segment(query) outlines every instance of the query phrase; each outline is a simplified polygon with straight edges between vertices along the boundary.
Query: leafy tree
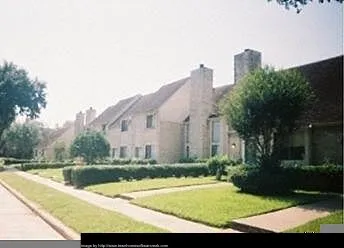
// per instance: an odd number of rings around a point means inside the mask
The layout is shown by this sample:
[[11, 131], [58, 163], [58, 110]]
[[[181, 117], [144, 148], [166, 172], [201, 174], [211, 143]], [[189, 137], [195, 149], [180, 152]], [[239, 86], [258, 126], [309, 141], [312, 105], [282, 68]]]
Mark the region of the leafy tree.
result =
[[257, 151], [256, 158], [258, 165], [265, 168], [271, 168], [271, 166], [279, 165], [279, 158], [282, 144], [286, 136], [297, 128], [296, 121], [314, 99], [313, 93], [305, 78], [297, 70], [288, 70], [276, 71], [271, 67], [264, 67], [256, 70], [248, 74], [235, 86], [233, 90], [221, 103], [220, 108], [228, 123], [238, 134], [246, 142], [253, 146], [254, 150]]
[[101, 159], [109, 156], [110, 149], [110, 145], [101, 132], [91, 131], [87, 131], [78, 135], [73, 142], [71, 146], [70, 153], [72, 157], [76, 157], [80, 156], [85, 160], [87, 164], [91, 164], [97, 159]]
[[7, 129], [18, 115], [25, 115], [32, 119], [37, 118], [39, 115], [42, 108], [45, 108], [46, 102], [45, 84], [37, 79], [30, 79], [27, 72], [24, 70], [19, 68], [12, 63], [4, 62], [0, 67], [0, 139], [6, 127]]
[[64, 142], [56, 142], [54, 146], [54, 152], [55, 160], [59, 161], [63, 161], [67, 156], [66, 151], [66, 146]]
[[33, 155], [34, 148], [39, 144], [40, 138], [40, 133], [38, 128], [36, 125], [27, 123], [23, 124], [19, 124], [15, 123], [9, 128], [5, 130], [3, 135], [4, 147], [4, 155], [8, 157], [12, 157], [20, 159], [32, 159]]
[[[301, 11], [301, 7], [306, 5], [310, 2], [314, 2], [311, 0], [276, 0], [277, 3], [284, 6], [288, 11], [290, 8], [291, 7], [296, 9], [297, 13], [300, 13]], [[320, 4], [321, 3], [327, 2], [329, 3], [332, 1], [330, 0], [318, 0]], [[334, 1], [339, 3], [343, 3], [343, 0], [334, 0]], [[268, 2], [271, 2], [273, 0], [268, 0]]]

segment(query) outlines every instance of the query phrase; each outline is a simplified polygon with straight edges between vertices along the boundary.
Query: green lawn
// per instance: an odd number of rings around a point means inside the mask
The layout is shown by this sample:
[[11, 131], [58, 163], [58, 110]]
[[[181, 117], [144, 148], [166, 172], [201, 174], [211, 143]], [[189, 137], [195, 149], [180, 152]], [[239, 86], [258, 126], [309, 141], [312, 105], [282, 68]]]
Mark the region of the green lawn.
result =
[[199, 178], [167, 178], [151, 179], [147, 179], [135, 181], [127, 181], [111, 183], [101, 184], [89, 186], [85, 188], [86, 190], [112, 197], [115, 197], [121, 194], [131, 192], [149, 190], [165, 188], [185, 186], [206, 184], [217, 183], [214, 177], [201, 177]]
[[2, 180], [18, 191], [24, 196], [30, 200], [38, 204], [54, 216], [71, 228], [80, 233], [85, 232], [168, 232], [156, 227], [136, 221], [130, 218], [118, 213], [100, 208], [56, 190], [8, 172], [2, 172], [0, 175], [0, 180]]
[[292, 233], [319, 233], [320, 231], [320, 225], [323, 224], [343, 224], [343, 210], [341, 211], [337, 211], [325, 217], [320, 218], [309, 222], [301, 226], [291, 229], [285, 232]]
[[178, 216], [182, 218], [188, 219], [207, 224], [220, 227], [230, 227], [231, 220], [264, 213], [289, 207], [295, 205], [308, 202], [325, 199], [329, 195], [310, 193], [297, 193], [287, 196], [259, 196], [238, 192], [235, 186], [227, 186], [209, 189], [203, 189], [166, 194], [135, 199], [133, 202], [138, 205]]
[[62, 169], [60, 168], [58, 169], [38, 169], [28, 170], [29, 173], [39, 175], [39, 176], [51, 179], [55, 181], [63, 183], [64, 181], [63, 175], [62, 173]]

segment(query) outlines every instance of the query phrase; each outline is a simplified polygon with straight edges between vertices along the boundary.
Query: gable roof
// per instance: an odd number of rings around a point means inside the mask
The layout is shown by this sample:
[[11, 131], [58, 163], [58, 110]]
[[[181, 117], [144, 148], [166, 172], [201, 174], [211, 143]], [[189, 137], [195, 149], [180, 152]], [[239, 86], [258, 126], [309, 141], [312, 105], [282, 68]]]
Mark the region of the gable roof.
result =
[[307, 111], [303, 115], [300, 119], [300, 122], [304, 124], [311, 123], [320, 123], [343, 122], [343, 55], [336, 57], [296, 67], [289, 69], [298, 69], [306, 78], [310, 84], [317, 98], [317, 99]]
[[99, 126], [105, 124], [109, 124], [113, 119], [114, 118], [120, 114], [126, 107], [130, 107], [131, 106], [127, 106], [135, 100], [135, 99], [143, 97], [141, 95], [138, 95], [131, 97], [121, 100], [116, 104], [112, 106], [109, 107], [104, 111], [88, 125], [91, 127]]
[[220, 100], [232, 90], [234, 86], [234, 84], [227, 84], [229, 85], [218, 86], [220, 87], [213, 88], [213, 113], [210, 114], [210, 117], [217, 117], [219, 114], [219, 104]]
[[157, 109], [169, 98], [180, 88], [189, 80], [189, 77], [182, 79], [166, 85], [162, 86], [160, 89], [153, 93], [142, 96], [130, 109], [123, 114], [122, 118], [124, 118], [140, 113], [145, 113], [156, 110]]

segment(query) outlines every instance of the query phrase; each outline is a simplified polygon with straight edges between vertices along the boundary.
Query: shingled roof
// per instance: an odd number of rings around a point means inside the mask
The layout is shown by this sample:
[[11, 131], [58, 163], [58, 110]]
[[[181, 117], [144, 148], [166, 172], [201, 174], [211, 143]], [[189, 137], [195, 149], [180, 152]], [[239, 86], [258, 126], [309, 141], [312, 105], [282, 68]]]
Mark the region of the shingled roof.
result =
[[116, 104], [112, 106], [109, 107], [104, 111], [95, 119], [88, 125], [92, 127], [99, 126], [105, 124], [107, 124], [112, 121], [113, 121], [113, 117], [114, 118], [120, 114], [126, 107], [130, 107], [129, 105], [136, 99], [138, 99], [142, 97], [141, 95], [138, 95], [131, 97], [121, 100]]
[[181, 87], [189, 80], [189, 77], [177, 81], [163, 86], [160, 89], [153, 93], [142, 96], [128, 111], [126, 111], [122, 117], [123, 118], [134, 115], [140, 113], [145, 113], [156, 110]]
[[343, 56], [344, 55], [317, 62], [292, 68], [290, 69], [298, 69], [306, 78], [310, 84], [317, 98], [317, 100], [305, 113], [300, 120], [300, 122], [306, 124], [306, 122], [313, 123], [322, 123], [343, 122]]

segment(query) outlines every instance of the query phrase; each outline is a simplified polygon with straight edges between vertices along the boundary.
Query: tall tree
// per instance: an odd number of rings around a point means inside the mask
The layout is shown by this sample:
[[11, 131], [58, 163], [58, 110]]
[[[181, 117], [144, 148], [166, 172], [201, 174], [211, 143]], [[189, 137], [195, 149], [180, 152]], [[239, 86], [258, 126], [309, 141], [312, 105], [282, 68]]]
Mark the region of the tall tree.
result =
[[238, 133], [241, 138], [252, 145], [257, 152], [257, 163], [262, 167], [269, 167], [279, 165], [279, 157], [282, 143], [287, 135], [291, 134], [297, 126], [296, 121], [307, 108], [314, 98], [311, 88], [304, 77], [297, 70], [290, 70], [276, 71], [271, 67], [265, 67], [254, 71], [245, 76], [234, 88], [221, 104], [221, 111], [227, 120], [228, 124]]
[[18, 115], [24, 115], [32, 119], [37, 118], [39, 115], [42, 108], [45, 108], [46, 104], [46, 95], [45, 91], [46, 87], [45, 84], [37, 79], [30, 79], [27, 72], [12, 63], [5, 62], [0, 67], [0, 141], [4, 130], [9, 127]]
[[[288, 11], [290, 8], [291, 7], [296, 9], [297, 13], [300, 13], [302, 9], [302, 7], [308, 4], [310, 3], [308, 2], [314, 2], [311, 0], [276, 0], [277, 3], [284, 6]], [[331, 1], [332, 0], [318, 0], [320, 4], [321, 3], [327, 2], [330, 3]], [[343, 0], [333, 0], [332, 2], [344, 3], [343, 2]], [[273, 0], [268, 0], [268, 2], [271, 2]]]
[[66, 148], [66, 146], [64, 142], [56, 142], [54, 146], [54, 150], [55, 160], [58, 161], [63, 161], [67, 156], [66, 151], [67, 153]]
[[35, 125], [30, 123], [20, 124], [14, 123], [11, 127], [5, 130], [3, 135], [4, 147], [4, 155], [8, 157], [12, 157], [22, 159], [30, 159], [33, 157], [33, 153], [34, 149], [38, 144], [40, 140], [40, 132], [39, 128]]
[[101, 159], [109, 156], [110, 149], [110, 145], [101, 132], [90, 131], [86, 131], [78, 135], [73, 142], [70, 149], [70, 153], [72, 157], [77, 157], [79, 156], [85, 159], [86, 163], [89, 164], [93, 163], [97, 159]]

